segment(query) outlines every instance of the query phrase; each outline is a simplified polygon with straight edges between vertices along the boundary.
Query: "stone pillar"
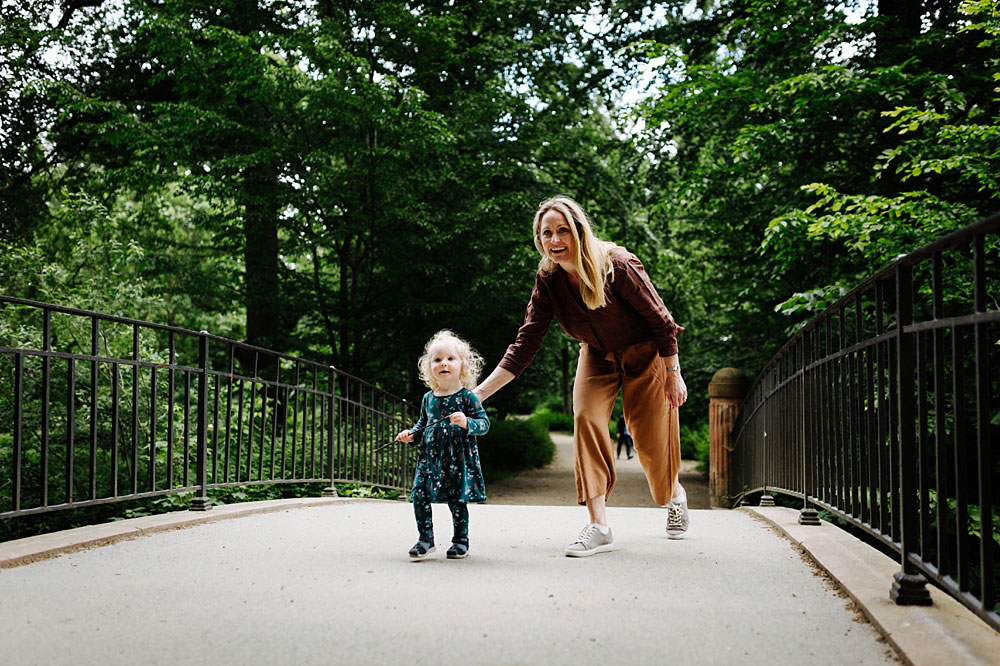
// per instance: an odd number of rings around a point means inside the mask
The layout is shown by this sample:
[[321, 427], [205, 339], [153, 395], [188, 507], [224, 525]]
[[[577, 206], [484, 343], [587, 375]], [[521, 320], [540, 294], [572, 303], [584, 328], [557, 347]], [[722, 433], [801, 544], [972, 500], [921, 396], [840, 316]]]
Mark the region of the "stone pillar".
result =
[[715, 373], [709, 385], [709, 422], [710, 426], [709, 483], [710, 507], [715, 508], [731, 508], [732, 504], [729, 493], [730, 445], [729, 438], [732, 427], [738, 415], [741, 403], [749, 391], [751, 382], [740, 370], [733, 368], [723, 368]]

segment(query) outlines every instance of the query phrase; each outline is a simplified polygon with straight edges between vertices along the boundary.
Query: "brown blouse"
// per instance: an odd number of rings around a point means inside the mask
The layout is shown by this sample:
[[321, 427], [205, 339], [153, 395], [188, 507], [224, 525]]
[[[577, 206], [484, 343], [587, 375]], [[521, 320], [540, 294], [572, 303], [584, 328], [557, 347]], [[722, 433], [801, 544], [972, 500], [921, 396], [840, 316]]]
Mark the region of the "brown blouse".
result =
[[509, 346], [499, 365], [517, 376], [530, 364], [540, 347], [554, 316], [568, 335], [603, 353], [615, 352], [636, 343], [655, 340], [661, 357], [670, 357], [678, 352], [676, 336], [685, 329], [675, 323], [637, 257], [623, 248], [615, 248], [611, 254], [615, 279], [606, 285], [607, 304], [595, 310], [588, 310], [577, 287], [571, 284], [567, 273], [559, 267], [547, 275], [538, 271], [524, 321], [518, 332], [514, 343]]

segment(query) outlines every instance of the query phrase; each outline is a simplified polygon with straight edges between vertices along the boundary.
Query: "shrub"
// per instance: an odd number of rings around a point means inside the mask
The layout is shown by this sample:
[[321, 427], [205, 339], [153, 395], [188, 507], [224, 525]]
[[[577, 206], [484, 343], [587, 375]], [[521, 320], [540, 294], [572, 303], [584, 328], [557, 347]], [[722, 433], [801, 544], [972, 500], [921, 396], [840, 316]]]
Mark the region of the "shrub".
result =
[[704, 463], [708, 463], [709, 459], [709, 425], [707, 421], [695, 426], [681, 426], [680, 438], [681, 446], [681, 455], [682, 459], [691, 460], [697, 460]]
[[532, 417], [525, 420], [510, 419], [493, 421], [487, 434], [479, 438], [479, 448], [484, 474], [487, 480], [501, 478], [528, 469], [545, 466], [553, 460], [555, 453], [555, 446], [548, 432], [547, 424], [541, 419]]
[[560, 411], [554, 410], [548, 407], [544, 407], [537, 410], [532, 414], [531, 419], [535, 419], [542, 423], [547, 430], [572, 431], [574, 426], [573, 415]]

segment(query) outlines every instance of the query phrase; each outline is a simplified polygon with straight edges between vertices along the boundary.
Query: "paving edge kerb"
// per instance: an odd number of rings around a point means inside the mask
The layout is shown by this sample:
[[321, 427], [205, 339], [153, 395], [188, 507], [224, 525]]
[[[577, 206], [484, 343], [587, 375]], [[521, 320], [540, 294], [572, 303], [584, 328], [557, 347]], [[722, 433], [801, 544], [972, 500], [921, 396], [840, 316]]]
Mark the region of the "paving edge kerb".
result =
[[204, 512], [182, 511], [122, 520], [103, 524], [87, 526], [0, 543], [0, 569], [15, 567], [72, 552], [105, 545], [154, 533], [251, 515], [321, 505], [387, 501], [374, 499], [356, 498], [322, 497], [318, 498], [297, 498], [240, 503], [216, 506]]
[[885, 637], [904, 661], [913, 666], [939, 666], [943, 664], [1000, 665], [1000, 634], [967, 608], [939, 589], [928, 584], [933, 604], [929, 606], [898, 606], [888, 597], [894, 574], [901, 569], [899, 562], [885, 555], [843, 530], [821, 520], [821, 526], [805, 526], [798, 524], [799, 510], [780, 507], [745, 507], [738, 510], [747, 511], [764, 519], [797, 545], [846, 592], [873, 624]]

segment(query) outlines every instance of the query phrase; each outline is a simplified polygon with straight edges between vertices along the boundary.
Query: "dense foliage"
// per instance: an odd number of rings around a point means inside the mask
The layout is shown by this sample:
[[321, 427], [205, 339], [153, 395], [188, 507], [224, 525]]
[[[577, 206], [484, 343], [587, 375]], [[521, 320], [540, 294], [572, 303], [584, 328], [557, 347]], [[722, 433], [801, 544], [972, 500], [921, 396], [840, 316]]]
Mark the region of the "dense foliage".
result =
[[[333, 364], [404, 395], [420, 396], [414, 363], [431, 332], [446, 326], [468, 337], [492, 366], [510, 342], [523, 314], [537, 257], [527, 230], [535, 205], [544, 197], [563, 191], [582, 201], [603, 234], [637, 252], [682, 326], [681, 355], [692, 397], [682, 419], [696, 430], [707, 414], [706, 382], [723, 365], [756, 374], [790, 331], [860, 278], [947, 229], [963, 226], [997, 210], [1000, 139], [996, 87], [1000, 12], [990, 0], [830, 1], [786, 0], [476, 2], [221, 2], [112, 0], [4, 3], [0, 42], [0, 276], [4, 294], [134, 317], [242, 339]], [[538, 359], [518, 382], [489, 401], [495, 413], [531, 412], [538, 403], [566, 398], [576, 344], [554, 329]], [[630, 94], [651, 70], [653, 75], [639, 102]]]

